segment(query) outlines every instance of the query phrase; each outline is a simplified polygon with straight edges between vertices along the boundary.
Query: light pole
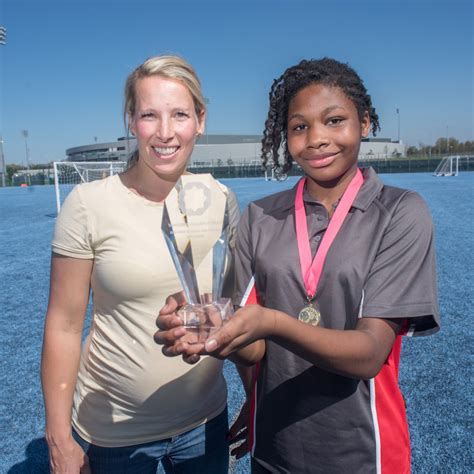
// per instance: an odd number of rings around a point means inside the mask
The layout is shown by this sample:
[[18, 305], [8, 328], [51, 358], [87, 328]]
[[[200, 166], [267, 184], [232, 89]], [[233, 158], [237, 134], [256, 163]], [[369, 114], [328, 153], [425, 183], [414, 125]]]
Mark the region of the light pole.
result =
[[204, 131], [206, 142], [205, 152], [204, 156], [206, 156], [208, 160], [212, 167], [212, 169], [211, 173], [213, 174], [214, 172], [213, 168], [214, 164], [214, 159], [212, 158], [211, 160], [210, 155], [208, 143], [208, 117], [209, 119], [208, 110], [208, 106], [210, 102], [210, 98], [204, 97], [203, 98], [205, 105], [206, 111], [205, 109], [206, 114], [205, 118]]
[[446, 127], [446, 136], [447, 144], [447, 148], [446, 150], [448, 156], [449, 154], [449, 139], [448, 124]]
[[27, 181], [29, 185], [31, 183], [30, 176], [30, 168], [29, 151], [27, 139], [29, 134], [28, 131], [29, 130], [22, 130], [22, 134], [25, 140], [26, 163], [27, 169]]
[[398, 143], [400, 143], [400, 115], [399, 108], [397, 108], [396, 111], [397, 115], [398, 129]]
[[[2, 187], [6, 187], [5, 175], [6, 177], [6, 170], [4, 157], [3, 148], [3, 140], [1, 136], [0, 137], [0, 159], [2, 178]], [[2, 26], [0, 26], [0, 45], [6, 45], [6, 28]]]
[[5, 181], [6, 171], [4, 158], [3, 147], [3, 140], [0, 136], [0, 161], [2, 172], [2, 187], [5, 187], [6, 185], [6, 179]]
[[[206, 146], [208, 146], [208, 123], [209, 117], [208, 106], [210, 102], [210, 99], [206, 97], [204, 97], [204, 101], [206, 105], [206, 121], [205, 126], [206, 142]], [[206, 151], [208, 151], [207, 149]]]

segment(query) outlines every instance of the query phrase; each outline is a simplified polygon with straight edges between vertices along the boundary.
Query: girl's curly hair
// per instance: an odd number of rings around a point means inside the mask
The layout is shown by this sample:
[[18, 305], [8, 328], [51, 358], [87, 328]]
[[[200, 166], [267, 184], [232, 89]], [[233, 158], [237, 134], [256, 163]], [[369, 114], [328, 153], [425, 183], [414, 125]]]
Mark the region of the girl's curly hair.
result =
[[[361, 120], [366, 112], [369, 114], [373, 136], [380, 128], [378, 116], [372, 105], [371, 98], [358, 74], [348, 65], [330, 58], [303, 60], [298, 64], [287, 69], [279, 78], [274, 80], [269, 95], [269, 110], [263, 134], [262, 145], [262, 164], [265, 168], [270, 161], [276, 172], [284, 173], [291, 169], [293, 159], [289, 153], [287, 145], [287, 119], [289, 104], [292, 98], [302, 89], [311, 84], [322, 84], [340, 88], [354, 104]], [[284, 157], [279, 158], [282, 152]]]

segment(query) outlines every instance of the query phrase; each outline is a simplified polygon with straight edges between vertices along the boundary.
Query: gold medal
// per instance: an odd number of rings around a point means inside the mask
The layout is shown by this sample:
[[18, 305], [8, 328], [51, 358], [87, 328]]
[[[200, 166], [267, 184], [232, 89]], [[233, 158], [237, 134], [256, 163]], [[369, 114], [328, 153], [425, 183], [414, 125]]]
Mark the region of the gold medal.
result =
[[311, 325], [316, 326], [319, 324], [321, 317], [320, 311], [311, 304], [313, 303], [310, 303], [306, 306], [299, 312], [298, 319], [303, 322]]

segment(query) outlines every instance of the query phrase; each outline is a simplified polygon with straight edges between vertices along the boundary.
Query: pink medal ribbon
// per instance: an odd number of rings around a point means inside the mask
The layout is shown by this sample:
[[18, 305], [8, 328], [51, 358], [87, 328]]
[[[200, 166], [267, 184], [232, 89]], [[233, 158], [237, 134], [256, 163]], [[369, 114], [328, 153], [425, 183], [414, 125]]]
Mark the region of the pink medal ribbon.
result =
[[317, 325], [320, 320], [320, 313], [312, 304], [322, 272], [324, 264], [328, 251], [341, 227], [359, 191], [363, 184], [364, 179], [361, 170], [358, 168], [356, 173], [346, 189], [332, 217], [314, 258], [312, 261], [312, 258], [307, 225], [306, 215], [303, 198], [303, 191], [306, 178], [301, 179], [298, 184], [295, 201], [295, 218], [297, 242], [301, 268], [307, 295], [308, 305], [302, 309], [299, 315], [299, 319], [313, 325]]

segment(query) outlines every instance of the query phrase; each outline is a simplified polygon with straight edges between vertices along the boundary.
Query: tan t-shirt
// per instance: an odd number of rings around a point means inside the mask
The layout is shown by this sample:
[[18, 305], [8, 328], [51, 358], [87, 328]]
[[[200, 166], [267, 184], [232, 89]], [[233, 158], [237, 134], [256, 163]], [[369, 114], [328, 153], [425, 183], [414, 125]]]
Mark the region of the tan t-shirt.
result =
[[[53, 252], [69, 257], [94, 260], [91, 282], [93, 301], [93, 318], [90, 331], [83, 349], [74, 401], [72, 420], [74, 428], [85, 440], [101, 446], [113, 447], [143, 443], [166, 438], [185, 432], [218, 415], [226, 405], [226, 385], [222, 373], [222, 362], [211, 357], [204, 357], [195, 365], [186, 364], [180, 357], [165, 357], [153, 339], [156, 317], [167, 296], [180, 290], [180, 284], [161, 231], [163, 205], [151, 202], [130, 191], [117, 176], [76, 186], [65, 201], [57, 220], [52, 244]], [[229, 196], [230, 218], [234, 225], [238, 219], [238, 207], [234, 194], [222, 185], [223, 189]]]

